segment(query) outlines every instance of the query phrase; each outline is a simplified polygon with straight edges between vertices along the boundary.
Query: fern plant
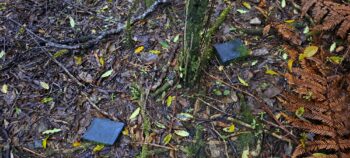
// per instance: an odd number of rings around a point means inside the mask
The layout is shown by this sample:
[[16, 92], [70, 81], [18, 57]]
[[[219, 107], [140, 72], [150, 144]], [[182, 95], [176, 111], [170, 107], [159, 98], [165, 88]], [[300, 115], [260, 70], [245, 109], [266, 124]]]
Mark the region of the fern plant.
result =
[[314, 29], [320, 31], [325, 31], [329, 30], [334, 29], [338, 26], [336, 33], [339, 36], [344, 39], [347, 38], [349, 42], [350, 40], [350, 35], [347, 33], [350, 29], [350, 5], [345, 3], [343, 4], [338, 3], [334, 2], [331, 0], [301, 0], [302, 4], [302, 16], [303, 16], [309, 11], [311, 11], [311, 15], [315, 21], [318, 25], [315, 26]]
[[[298, 145], [293, 153], [292, 157], [309, 156], [314, 157], [318, 154], [320, 154], [324, 157], [341, 157], [345, 158], [350, 157], [350, 83], [350, 74], [337, 74], [324, 62], [327, 54], [321, 50], [321, 51], [317, 57], [306, 58], [300, 62], [301, 68], [291, 68], [291, 72], [289, 72], [284, 75], [290, 85], [292, 92], [286, 92], [278, 98], [278, 99], [289, 113], [290, 114], [282, 114], [287, 121], [294, 127], [298, 128], [310, 133], [314, 134], [314, 136], [308, 139], [302, 139], [299, 145]], [[296, 52], [295, 50], [288, 52]], [[300, 113], [300, 109], [302, 109], [302, 113]]]

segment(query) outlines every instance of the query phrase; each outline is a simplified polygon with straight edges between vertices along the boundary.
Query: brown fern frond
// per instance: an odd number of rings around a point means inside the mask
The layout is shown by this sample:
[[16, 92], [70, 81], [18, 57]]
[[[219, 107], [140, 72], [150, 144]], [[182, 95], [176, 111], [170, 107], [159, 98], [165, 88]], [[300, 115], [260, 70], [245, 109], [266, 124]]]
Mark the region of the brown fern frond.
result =
[[312, 16], [317, 24], [319, 24], [314, 27], [315, 30], [323, 31], [327, 31], [331, 29], [333, 29], [339, 26], [336, 34], [342, 38], [344, 39], [348, 38], [349, 39], [350, 37], [347, 32], [350, 30], [350, 6], [347, 4], [341, 4], [327, 0], [302, 0], [302, 12], [301, 16], [305, 16], [307, 12], [311, 10], [312, 12]]
[[327, 135], [325, 136], [335, 137], [336, 135], [336, 131], [333, 129], [327, 126], [323, 125], [312, 124], [311, 122], [306, 122], [301, 120], [297, 118], [295, 118], [288, 116], [284, 116], [289, 123], [295, 127], [306, 130], [313, 133], [321, 135]]
[[295, 158], [304, 154], [305, 153], [310, 152], [314, 152], [320, 150], [339, 150], [339, 146], [337, 142], [333, 140], [319, 140], [315, 141], [312, 141], [305, 143], [305, 146], [301, 144], [297, 146], [292, 155], [293, 158]]
[[[284, 74], [284, 76], [291, 88], [292, 92], [282, 94], [278, 99], [286, 110], [293, 114], [291, 115], [284, 114], [282, 115], [294, 128], [302, 129], [306, 132], [310, 132], [316, 134], [316, 136], [312, 138], [315, 140], [307, 140], [296, 147], [295, 151], [293, 153], [293, 157], [308, 156], [315, 152], [322, 152], [326, 151], [330, 157], [338, 157], [342, 155], [348, 155], [350, 150], [350, 114], [350, 74], [339, 75], [326, 65], [325, 61], [327, 56], [326, 54], [319, 54], [314, 57], [305, 59], [300, 62], [301, 68], [293, 68], [293, 72]], [[304, 114], [295, 118], [294, 113], [303, 106], [304, 110]], [[312, 6], [320, 2], [309, 2]]]

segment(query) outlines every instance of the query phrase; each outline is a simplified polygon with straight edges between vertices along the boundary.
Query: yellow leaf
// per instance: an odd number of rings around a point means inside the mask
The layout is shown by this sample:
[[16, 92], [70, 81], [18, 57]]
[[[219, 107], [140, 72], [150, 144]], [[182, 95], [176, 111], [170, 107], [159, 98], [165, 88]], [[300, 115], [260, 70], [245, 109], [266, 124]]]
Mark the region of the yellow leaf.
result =
[[103, 57], [99, 57], [99, 62], [101, 66], [104, 66], [105, 62]]
[[8, 92], [8, 85], [6, 84], [4, 84], [1, 89], [1, 92], [5, 94]]
[[129, 131], [126, 127], [122, 132], [123, 135], [128, 136], [129, 135]]
[[305, 111], [304, 107], [299, 107], [295, 112], [296, 116], [301, 117], [303, 115]]
[[313, 153], [312, 156], [316, 158], [324, 158], [328, 156], [327, 154], [319, 153]]
[[286, 20], [283, 22], [288, 23], [292, 23], [296, 21], [293, 19], [289, 19], [291, 20]]
[[233, 133], [235, 130], [235, 126], [233, 123], [231, 126], [227, 127], [226, 127], [222, 130], [229, 133]]
[[139, 106], [131, 115], [129, 118], [131, 120], [135, 119], [139, 114], [141, 110], [141, 109]]
[[343, 57], [339, 56], [330, 56], [332, 57], [328, 57], [328, 60], [335, 64], [339, 64], [343, 61]]
[[74, 147], [80, 147], [81, 145], [82, 144], [78, 141], [75, 142], [71, 145]]
[[138, 54], [142, 52], [144, 50], [144, 46], [140, 46], [136, 48], [134, 52], [134, 53]]
[[248, 9], [251, 9], [251, 7], [250, 3], [244, 1], [243, 3], [242, 1], [242, 5]]
[[65, 54], [69, 52], [69, 50], [67, 49], [62, 49], [58, 51], [53, 55], [53, 58], [57, 58], [64, 55]]
[[171, 140], [172, 138], [172, 134], [168, 134], [168, 135], [164, 137], [163, 141], [164, 145], [168, 144]]
[[82, 57], [80, 56], [74, 56], [75, 64], [77, 65], [81, 65], [82, 63]]
[[293, 59], [289, 59], [288, 62], [288, 69], [291, 73], [292, 72], [292, 68], [294, 60]]
[[168, 107], [171, 106], [172, 102], [175, 98], [175, 96], [168, 96], [167, 101], [166, 99], [166, 104]]
[[238, 75], [238, 79], [241, 84], [245, 86], [249, 86], [249, 84], [239, 76]]
[[104, 145], [96, 145], [93, 149], [94, 154], [95, 153], [101, 151], [104, 147]]
[[45, 150], [47, 146], [47, 141], [49, 137], [48, 135], [47, 137], [42, 140], [42, 146]]
[[150, 50], [149, 52], [153, 54], [158, 55], [161, 53], [159, 50]]
[[275, 71], [270, 69], [268, 69], [264, 72], [267, 74], [272, 75], [277, 75], [279, 74]]
[[318, 47], [316, 46], [309, 46], [305, 48], [304, 53], [299, 55], [299, 61], [303, 60], [305, 58], [311, 57], [315, 55], [317, 53], [318, 49]]

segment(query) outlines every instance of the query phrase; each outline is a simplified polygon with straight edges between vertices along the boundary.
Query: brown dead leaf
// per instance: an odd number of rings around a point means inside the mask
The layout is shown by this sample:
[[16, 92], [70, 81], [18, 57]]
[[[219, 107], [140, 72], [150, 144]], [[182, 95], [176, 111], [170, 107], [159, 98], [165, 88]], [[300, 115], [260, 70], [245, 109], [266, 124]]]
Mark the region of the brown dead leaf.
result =
[[267, 36], [271, 28], [271, 27], [270, 23], [269, 25], [266, 25], [263, 29], [263, 36]]
[[280, 35], [286, 40], [290, 42], [295, 45], [301, 45], [302, 41], [300, 37], [300, 34], [291, 26], [287, 24], [283, 23], [279, 24], [278, 24], [274, 26], [279, 34]]

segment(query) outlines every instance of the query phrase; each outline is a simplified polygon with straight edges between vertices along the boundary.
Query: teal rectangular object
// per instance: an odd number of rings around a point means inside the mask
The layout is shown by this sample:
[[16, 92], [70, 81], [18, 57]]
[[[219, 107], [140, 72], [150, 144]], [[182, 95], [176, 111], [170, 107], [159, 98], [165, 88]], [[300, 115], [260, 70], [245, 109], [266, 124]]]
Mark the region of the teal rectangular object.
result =
[[108, 119], [98, 118], [94, 118], [87, 130], [84, 134], [82, 138], [85, 140], [92, 141], [98, 143], [109, 145], [113, 145], [115, 141], [116, 141], [122, 130], [125, 124], [121, 122], [118, 122], [112, 121]]

